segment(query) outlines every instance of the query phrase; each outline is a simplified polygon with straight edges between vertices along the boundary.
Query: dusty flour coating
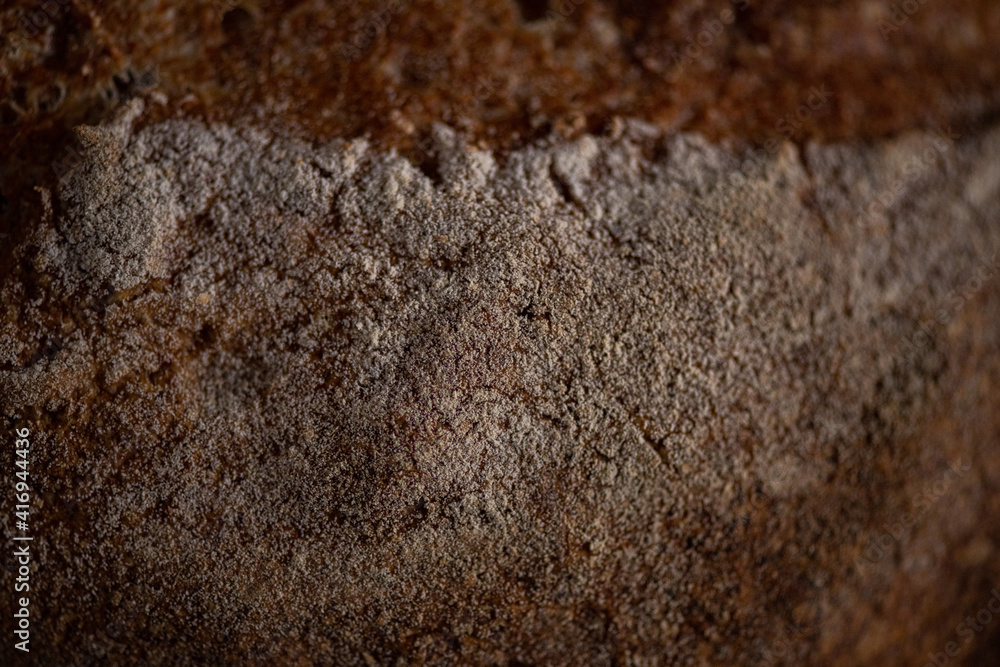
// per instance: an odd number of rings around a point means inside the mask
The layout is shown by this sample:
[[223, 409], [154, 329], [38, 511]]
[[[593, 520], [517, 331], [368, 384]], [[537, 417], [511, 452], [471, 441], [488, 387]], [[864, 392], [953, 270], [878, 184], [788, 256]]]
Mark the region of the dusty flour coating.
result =
[[[959, 367], [965, 310], [915, 353], [906, 343], [1000, 246], [1000, 131], [992, 129], [941, 150], [933, 171], [908, 172], [906, 162], [932, 146], [933, 137], [913, 135], [882, 146], [784, 147], [777, 156], [736, 156], [691, 135], [663, 139], [637, 123], [612, 136], [520, 150], [502, 158], [466, 147], [448, 128], [438, 128], [438, 172], [429, 176], [400, 157], [351, 141], [316, 147], [246, 129], [175, 121], [131, 132], [135, 106], [114, 126], [82, 129], [86, 161], [53, 195], [55, 213], [21, 250], [23, 270], [4, 281], [0, 341], [0, 411], [39, 424], [47, 501], [40, 514], [49, 614], [39, 645], [64, 664], [267, 663], [301, 659], [342, 664], [387, 663], [760, 664], [768, 644], [797, 624], [787, 661], [851, 650], [850, 591], [894, 581], [895, 560], [860, 574], [852, 563], [890, 507], [918, 493], [925, 474], [906, 462], [942, 471], [951, 458], [985, 456], [995, 444], [957, 439], [947, 453], [917, 438], [951, 369]], [[975, 293], [980, 348], [996, 354], [1000, 292], [989, 282]], [[852, 224], [871, 197], [901, 182], [905, 195], [863, 227]], [[975, 491], [991, 483], [985, 471], [962, 482]], [[976, 381], [989, 387], [997, 368], [983, 365]], [[983, 521], [984, 505], [957, 522]]]

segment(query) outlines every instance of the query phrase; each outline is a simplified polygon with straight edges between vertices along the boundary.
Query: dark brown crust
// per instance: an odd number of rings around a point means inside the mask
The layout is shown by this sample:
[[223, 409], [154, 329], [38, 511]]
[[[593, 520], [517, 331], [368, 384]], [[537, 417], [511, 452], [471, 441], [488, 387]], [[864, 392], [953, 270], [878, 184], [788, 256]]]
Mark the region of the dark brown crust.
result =
[[[812, 86], [825, 86], [834, 94], [830, 104], [807, 117], [794, 136], [830, 140], [882, 137], [912, 128], [966, 119], [997, 103], [1000, 63], [994, 41], [1000, 33], [1000, 6], [986, 0], [918, 3], [913, 15], [894, 20], [892, 5], [874, 7], [860, 0], [790, 5], [776, 0], [683, 2], [563, 0], [565, 4], [508, 0], [467, 3], [390, 0], [328, 3], [320, 9], [306, 2], [160, 2], [158, 12], [85, 0], [49, 0], [53, 10], [34, 0], [16, 0], [2, 12], [7, 44], [0, 66], [0, 93], [7, 121], [18, 117], [11, 103], [28, 116], [2, 129], [1, 142], [100, 114], [99, 90], [134, 88], [125, 72], [155, 68], [168, 101], [162, 113], [200, 113], [218, 120], [263, 122], [296, 127], [312, 138], [367, 135], [391, 145], [403, 145], [437, 121], [451, 122], [475, 137], [499, 146], [519, 142], [550, 130], [599, 129], [615, 116], [639, 117], [664, 127], [699, 131], [714, 139], [765, 139], [804, 103]], [[42, 27], [32, 38], [22, 20], [32, 15]], [[568, 16], [526, 21], [547, 9]], [[66, 87], [67, 99], [56, 106], [54, 85]], [[30, 48], [16, 51], [9, 45], [22, 37]]]

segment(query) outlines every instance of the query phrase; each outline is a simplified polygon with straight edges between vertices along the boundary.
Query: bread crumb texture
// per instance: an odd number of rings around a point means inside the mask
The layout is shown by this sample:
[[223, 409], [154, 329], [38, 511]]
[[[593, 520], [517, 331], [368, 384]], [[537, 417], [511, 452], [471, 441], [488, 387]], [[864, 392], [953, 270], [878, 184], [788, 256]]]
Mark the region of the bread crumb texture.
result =
[[[1000, 576], [999, 397], [1000, 128], [955, 138], [918, 133], [875, 144], [813, 145], [734, 153], [689, 134], [674, 136], [632, 120], [606, 136], [539, 142], [502, 155], [470, 147], [446, 125], [435, 125], [433, 155], [420, 165], [355, 139], [313, 145], [257, 129], [181, 119], [137, 125], [143, 106], [132, 101], [112, 123], [78, 130], [82, 161], [53, 191], [40, 189], [46, 213], [17, 248], [0, 309], [0, 416], [33, 430], [34, 530], [39, 569], [34, 664], [803, 664], [911, 664], [943, 646], [966, 613], [982, 607]], [[877, 559], [864, 555], [869, 544], [945, 479], [949, 482]], [[995, 647], [996, 626], [976, 638]]]

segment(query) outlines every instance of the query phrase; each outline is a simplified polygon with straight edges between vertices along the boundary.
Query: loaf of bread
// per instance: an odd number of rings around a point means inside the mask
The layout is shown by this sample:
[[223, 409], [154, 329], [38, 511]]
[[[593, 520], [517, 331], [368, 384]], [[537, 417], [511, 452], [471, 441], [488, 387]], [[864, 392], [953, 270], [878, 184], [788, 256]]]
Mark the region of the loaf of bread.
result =
[[0, 647], [3, 665], [455, 664], [832, 665], [993, 665], [1000, 649], [1000, 126], [997, 120], [999, 7], [987, 2], [788, 6], [775, 2], [620, 2], [148, 3], [134, 7], [56, 0], [4, 9], [4, 107], [0, 274], [0, 415], [12, 461], [26, 460], [29, 520], [15, 524], [15, 504], [4, 505], [8, 553], [30, 548], [30, 564], [5, 561], [11, 582], [21, 573], [30, 621]]

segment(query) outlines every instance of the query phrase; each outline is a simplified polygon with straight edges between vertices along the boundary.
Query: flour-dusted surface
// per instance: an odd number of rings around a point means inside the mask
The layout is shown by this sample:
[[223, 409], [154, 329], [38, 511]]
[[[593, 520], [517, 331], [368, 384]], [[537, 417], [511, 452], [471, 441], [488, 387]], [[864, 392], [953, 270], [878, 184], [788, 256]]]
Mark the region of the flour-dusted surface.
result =
[[[940, 647], [1000, 576], [998, 347], [1000, 343], [1000, 129], [949, 141], [917, 134], [877, 146], [783, 147], [778, 153], [735, 156], [692, 135], [666, 138], [640, 123], [621, 123], [612, 134], [495, 155], [469, 148], [449, 129], [438, 126], [436, 163], [423, 169], [355, 140], [314, 147], [251, 130], [174, 120], [130, 131], [142, 108], [132, 104], [115, 125], [80, 130], [86, 160], [51, 194], [52, 214], [19, 250], [19, 268], [2, 283], [0, 412], [35, 430], [33, 474], [43, 494], [35, 517], [41, 587], [36, 664], [464, 664], [469, 663], [694, 664], [909, 663]], [[869, 541], [959, 461], [969, 464], [882, 558], [863, 557]], [[888, 191], [888, 209], [861, 216], [861, 209]]]

